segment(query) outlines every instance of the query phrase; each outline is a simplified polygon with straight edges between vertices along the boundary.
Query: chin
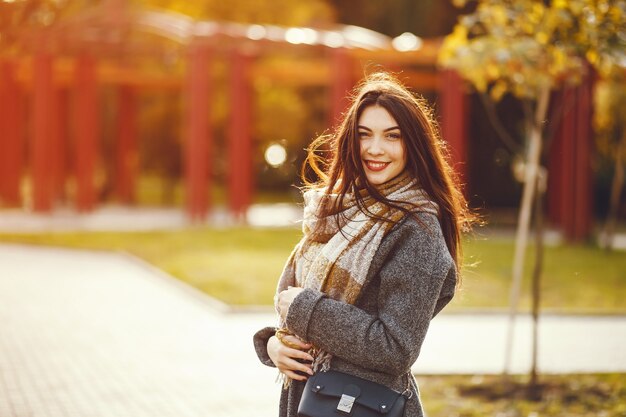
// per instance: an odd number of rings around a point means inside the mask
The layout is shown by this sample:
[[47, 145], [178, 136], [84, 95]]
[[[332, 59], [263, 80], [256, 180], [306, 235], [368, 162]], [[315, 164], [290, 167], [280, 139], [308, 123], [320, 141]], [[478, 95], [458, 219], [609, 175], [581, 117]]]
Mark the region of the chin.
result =
[[367, 178], [367, 180], [370, 184], [374, 186], [378, 186], [383, 184], [392, 179], [393, 178], [382, 178], [379, 177], [375, 178]]

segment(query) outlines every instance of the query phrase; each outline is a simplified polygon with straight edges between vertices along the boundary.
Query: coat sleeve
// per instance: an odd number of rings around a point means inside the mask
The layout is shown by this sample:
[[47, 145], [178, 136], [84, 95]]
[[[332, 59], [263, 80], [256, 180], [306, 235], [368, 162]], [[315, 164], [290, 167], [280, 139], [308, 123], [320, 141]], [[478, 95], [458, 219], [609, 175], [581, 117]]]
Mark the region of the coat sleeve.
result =
[[386, 237], [393, 240], [393, 244], [379, 273], [380, 285], [378, 297], [378, 314], [373, 315], [353, 305], [331, 299], [318, 291], [307, 288], [294, 299], [287, 314], [286, 323], [289, 329], [306, 340], [336, 356], [360, 366], [380, 372], [399, 375], [407, 371], [417, 359], [431, 319], [452, 297], [451, 293], [441, 295], [447, 277], [456, 280], [455, 269], [436, 219], [432, 216], [424, 225], [412, 219], [406, 221]]
[[276, 331], [276, 327], [266, 327], [254, 333], [253, 340], [255, 351], [259, 359], [263, 364], [271, 367], [275, 367], [267, 352], [267, 344], [269, 339], [274, 335]]

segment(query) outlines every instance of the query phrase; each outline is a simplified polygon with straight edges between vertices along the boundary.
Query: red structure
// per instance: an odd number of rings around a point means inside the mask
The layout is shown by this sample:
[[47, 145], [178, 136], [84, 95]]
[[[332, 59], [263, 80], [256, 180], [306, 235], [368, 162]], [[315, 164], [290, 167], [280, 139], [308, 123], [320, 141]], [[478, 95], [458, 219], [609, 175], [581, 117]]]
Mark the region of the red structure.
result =
[[440, 100], [442, 123], [441, 129], [443, 138], [448, 142], [453, 166], [459, 177], [461, 183], [468, 183], [467, 156], [467, 125], [468, 103], [463, 81], [457, 73], [450, 70], [446, 70], [441, 73], [440, 82]]
[[187, 101], [186, 139], [184, 153], [184, 158], [187, 213], [192, 221], [204, 221], [210, 204], [208, 191], [211, 185], [209, 178], [210, 164], [210, 154], [212, 146], [212, 133], [209, 128], [210, 100], [211, 93], [210, 88], [209, 64], [211, 57], [208, 47], [198, 42], [191, 45], [189, 49], [189, 64], [186, 89]]
[[24, 135], [24, 122], [25, 118], [23, 109], [24, 103], [23, 94], [16, 78], [16, 63], [9, 61], [0, 61], [0, 191], [0, 202], [7, 206], [17, 206], [21, 205], [20, 184], [23, 169], [24, 151], [23, 141]]
[[354, 86], [353, 73], [354, 75], [353, 63], [347, 50], [343, 48], [339, 48], [330, 50], [331, 84], [331, 99], [329, 125], [334, 126], [340, 118], [342, 114], [346, 109], [348, 102], [348, 95]]
[[[47, 50], [40, 49], [41, 42], [33, 42], [30, 59], [5, 59], [0, 66], [0, 203], [4, 205], [20, 204], [20, 179], [25, 172], [31, 174], [33, 187], [33, 208], [38, 211], [50, 211], [65, 193], [64, 186], [71, 166], [75, 179], [75, 203], [78, 211], [88, 211], [96, 207], [102, 185], [97, 172], [102, 171], [101, 136], [103, 132], [100, 119], [103, 107], [99, 89], [104, 86], [117, 92], [114, 130], [114, 191], [120, 202], [134, 202], [138, 165], [138, 96], [147, 88], [181, 91], [185, 104], [183, 112], [182, 159], [185, 193], [185, 209], [192, 222], [204, 222], [212, 207], [213, 163], [217, 156], [228, 160], [228, 207], [234, 218], [242, 220], [253, 199], [254, 181], [253, 163], [254, 147], [254, 82], [259, 78], [286, 85], [327, 88], [329, 92], [329, 125], [334, 124], [347, 106], [346, 95], [374, 62], [401, 71], [400, 78], [415, 89], [439, 94], [442, 137], [449, 143], [452, 162], [462, 181], [468, 183], [468, 122], [469, 104], [462, 80], [452, 71], [438, 71], [435, 62], [441, 40], [425, 40], [418, 51], [400, 52], [393, 49], [390, 38], [362, 29], [363, 37], [354, 39], [360, 28], [341, 29], [283, 28], [232, 23], [198, 22], [180, 15], [149, 11], [132, 11], [118, 0], [112, 0], [96, 11], [92, 10], [46, 33]], [[550, 185], [550, 215], [570, 238], [577, 239], [588, 234], [591, 223], [590, 122], [591, 104], [591, 82], [563, 93], [565, 102], [576, 98], [576, 104], [564, 118], [552, 155]], [[182, 71], [151, 73], [132, 67], [130, 56], [155, 54], [154, 43], [126, 42], [128, 33], [134, 30], [155, 34], [179, 45], [184, 54]], [[226, 63], [227, 69], [229, 110], [226, 149], [214, 150], [212, 104], [217, 96], [213, 78]], [[292, 59], [293, 64], [280, 67], [259, 63], [264, 56], [287, 55], [294, 51], [305, 59]], [[32, 94], [31, 118], [21, 113], [22, 90]], [[30, 148], [30, 169], [25, 169], [23, 151]], [[33, 124], [27, 146], [24, 133], [29, 118]], [[21, 79], [17, 79], [18, 67], [27, 69]], [[88, 30], [89, 36], [75, 36]]]
[[67, 139], [69, 135], [67, 123], [68, 105], [68, 91], [64, 88], [58, 87], [53, 90], [53, 104], [50, 109], [50, 118], [51, 126], [49, 139], [51, 143], [50, 146], [50, 158], [49, 165], [50, 185], [52, 202], [56, 203], [65, 197], [65, 182], [67, 175], [67, 164], [66, 151], [68, 147]]
[[580, 240], [588, 237], [592, 227], [591, 223], [593, 204], [591, 161], [593, 147], [591, 129], [593, 76], [587, 76], [580, 86], [565, 88], [557, 102], [558, 111], [563, 111], [561, 122], [557, 130], [550, 156], [549, 179], [548, 189], [553, 191], [548, 193], [549, 215], [552, 222], [560, 227], [568, 240]]
[[33, 209], [40, 212], [52, 210], [52, 178], [51, 173], [55, 163], [54, 159], [55, 153], [52, 148], [54, 135], [52, 133], [53, 124], [52, 119], [56, 111], [55, 106], [52, 67], [52, 57], [46, 53], [38, 53], [34, 59], [34, 68], [33, 127], [32, 160], [33, 204]]
[[253, 182], [252, 138], [251, 131], [253, 123], [252, 112], [252, 101], [253, 95], [251, 83], [251, 65], [253, 61], [252, 55], [235, 50], [231, 55], [230, 96], [231, 102], [229, 146], [228, 156], [229, 166], [228, 187], [230, 212], [239, 220], [245, 220], [245, 212], [252, 202]]
[[76, 153], [75, 159], [77, 188], [76, 193], [76, 208], [82, 212], [92, 210], [95, 206], [97, 200], [95, 182], [95, 166], [97, 155], [97, 148], [100, 131], [98, 101], [97, 69], [95, 59], [91, 56], [83, 54], [76, 60], [75, 76], [76, 82], [74, 86], [75, 90], [74, 115], [76, 139], [75, 145]]

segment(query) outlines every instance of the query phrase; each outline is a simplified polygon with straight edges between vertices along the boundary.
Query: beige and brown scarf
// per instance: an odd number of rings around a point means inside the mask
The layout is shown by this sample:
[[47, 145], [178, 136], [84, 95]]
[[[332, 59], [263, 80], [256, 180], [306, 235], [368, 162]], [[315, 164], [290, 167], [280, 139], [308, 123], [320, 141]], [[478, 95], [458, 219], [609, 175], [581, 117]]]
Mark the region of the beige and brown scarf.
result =
[[[329, 199], [333, 202], [337, 195], [325, 193], [326, 189], [312, 189], [304, 193], [303, 237], [294, 249], [285, 266], [279, 281], [276, 295], [290, 286], [315, 289], [324, 292], [328, 297], [351, 304], [355, 303], [363, 287], [372, 261], [382, 240], [395, 224], [402, 219], [405, 214], [402, 210], [390, 207], [366, 195], [363, 201], [367, 211], [358, 206], [353, 195], [346, 195], [342, 210], [321, 219], [318, 215], [321, 205]], [[403, 174], [398, 177], [382, 185], [379, 190], [385, 197], [412, 211], [420, 211], [438, 214], [438, 207], [408, 174]], [[314, 357], [313, 368], [314, 372], [328, 370], [333, 355], [313, 347], [309, 353]], [[285, 323], [280, 323], [280, 328], [286, 328]]]

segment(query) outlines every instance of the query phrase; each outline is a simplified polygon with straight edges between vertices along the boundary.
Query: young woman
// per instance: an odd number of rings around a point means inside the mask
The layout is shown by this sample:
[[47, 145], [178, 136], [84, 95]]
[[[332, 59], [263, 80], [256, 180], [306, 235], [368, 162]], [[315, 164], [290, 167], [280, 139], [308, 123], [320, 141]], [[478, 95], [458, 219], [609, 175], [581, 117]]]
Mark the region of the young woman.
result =
[[[318, 174], [320, 181], [307, 187], [304, 197], [303, 237], [290, 256], [279, 280], [275, 302], [280, 325], [259, 330], [253, 337], [257, 354], [265, 365], [278, 367], [285, 382], [280, 403], [280, 417], [295, 417], [307, 377], [332, 369], [382, 384], [406, 395], [405, 417], [423, 416], [418, 388], [409, 368], [417, 359], [431, 319], [453, 298], [461, 260], [460, 229], [469, 224], [469, 213], [446, 156], [445, 148], [427, 105], [389, 75], [380, 73], [368, 77], [361, 84], [351, 106], [334, 134], [319, 138], [310, 146], [306, 164]], [[323, 146], [332, 156], [325, 161], [319, 155]]]

